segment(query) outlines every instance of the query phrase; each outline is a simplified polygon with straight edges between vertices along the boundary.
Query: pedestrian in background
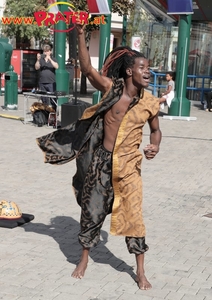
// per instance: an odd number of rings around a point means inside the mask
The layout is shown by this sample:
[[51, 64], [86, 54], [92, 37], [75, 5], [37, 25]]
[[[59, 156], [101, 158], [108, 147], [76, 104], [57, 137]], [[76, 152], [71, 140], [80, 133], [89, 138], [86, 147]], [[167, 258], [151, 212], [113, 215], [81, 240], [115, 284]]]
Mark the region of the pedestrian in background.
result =
[[[56, 60], [52, 55], [52, 49], [50, 45], [44, 45], [43, 50], [43, 54], [38, 53], [37, 56], [37, 60], [35, 64], [35, 68], [36, 70], [40, 70], [39, 83], [39, 89], [43, 91], [50, 92], [55, 92], [56, 90], [56, 80], [55, 71], [59, 66]], [[56, 107], [55, 100], [53, 100], [53, 98], [42, 97], [42, 102], [47, 105], [51, 105], [54, 109], [56, 112]]]
[[206, 111], [212, 112], [212, 107], [211, 103], [212, 101], [212, 91], [211, 91], [207, 93], [207, 106]]
[[164, 103], [166, 102], [169, 108], [171, 105], [171, 103], [174, 97], [175, 84], [174, 79], [174, 73], [172, 72], [167, 72], [166, 75], [166, 79], [168, 82], [168, 84], [166, 90], [161, 96], [162, 96], [159, 100], [159, 101], [161, 105], [161, 109], [164, 109]]

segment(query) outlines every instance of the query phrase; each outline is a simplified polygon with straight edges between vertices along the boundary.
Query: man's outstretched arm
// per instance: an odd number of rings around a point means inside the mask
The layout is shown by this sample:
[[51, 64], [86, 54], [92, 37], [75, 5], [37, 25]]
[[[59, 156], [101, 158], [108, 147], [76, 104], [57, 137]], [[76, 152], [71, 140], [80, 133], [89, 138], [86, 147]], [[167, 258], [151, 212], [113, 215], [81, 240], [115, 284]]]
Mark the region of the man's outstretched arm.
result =
[[95, 70], [91, 64], [91, 61], [89, 53], [86, 46], [84, 30], [84, 26], [78, 24], [77, 23], [76, 28], [78, 35], [78, 54], [80, 65], [81, 70], [83, 74], [87, 77], [92, 85], [97, 89], [103, 93], [105, 93], [109, 88], [111, 84], [111, 79], [107, 77], [103, 76], [98, 73], [96, 69]]

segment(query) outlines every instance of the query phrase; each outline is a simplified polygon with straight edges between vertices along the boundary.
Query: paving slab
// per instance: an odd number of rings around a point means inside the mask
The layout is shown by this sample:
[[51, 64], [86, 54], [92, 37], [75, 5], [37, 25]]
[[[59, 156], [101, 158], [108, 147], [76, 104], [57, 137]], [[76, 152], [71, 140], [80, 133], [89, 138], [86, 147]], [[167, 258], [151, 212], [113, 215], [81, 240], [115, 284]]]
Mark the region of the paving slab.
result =
[[[13, 229], [0, 228], [0, 282], [1, 286], [0, 299], [23, 300], [35, 299], [56, 300], [124, 300], [128, 299], [159, 300], [205, 300], [212, 299], [212, 218], [204, 216], [212, 212], [212, 169], [210, 162], [212, 143], [212, 113], [203, 111], [198, 102], [192, 101], [191, 116], [196, 117], [196, 121], [169, 120], [162, 117], [167, 114], [167, 107], [160, 114], [160, 124], [163, 136], [159, 154], [151, 161], [143, 160], [142, 167], [144, 201], [143, 205], [144, 215], [147, 231], [146, 241], [150, 248], [145, 257], [146, 275], [154, 287], [149, 291], [140, 291], [134, 281], [135, 271], [135, 257], [128, 253], [123, 237], [114, 237], [109, 234], [110, 219], [109, 215], [102, 229], [101, 243], [91, 251], [87, 272], [82, 280], [73, 279], [71, 275], [79, 258], [80, 248], [77, 237], [79, 230], [80, 209], [76, 203], [71, 184], [76, 169], [74, 161], [61, 166], [52, 166], [43, 163], [43, 156], [34, 139], [56, 129], [47, 126], [37, 127], [30, 123], [23, 125], [23, 95], [19, 95], [18, 111], [3, 111], [3, 96], [0, 96], [0, 115], [7, 114], [17, 118], [0, 117], [0, 200], [15, 201], [25, 213], [33, 214], [35, 217], [33, 221]], [[145, 125], [141, 151], [149, 141], [149, 127]], [[90, 97], [82, 98], [92, 102]]]

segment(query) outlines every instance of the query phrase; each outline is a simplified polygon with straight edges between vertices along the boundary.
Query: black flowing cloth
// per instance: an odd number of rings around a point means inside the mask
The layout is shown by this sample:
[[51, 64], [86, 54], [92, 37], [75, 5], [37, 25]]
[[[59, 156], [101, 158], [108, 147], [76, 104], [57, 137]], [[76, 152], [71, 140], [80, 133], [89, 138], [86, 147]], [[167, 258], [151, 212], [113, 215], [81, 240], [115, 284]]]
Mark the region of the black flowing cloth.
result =
[[[110, 90], [103, 98], [100, 105], [96, 105], [97, 109], [90, 117], [81, 119], [67, 126], [42, 137], [36, 139], [38, 145], [44, 153], [45, 158], [43, 162], [47, 163], [60, 165], [68, 162], [76, 158], [77, 171], [73, 178], [73, 185], [78, 203], [80, 204], [81, 194], [85, 177], [90, 163], [93, 159], [93, 156], [96, 149], [102, 143], [104, 134], [103, 127], [103, 118], [106, 111], [119, 100], [123, 92], [124, 83], [122, 78], [114, 81]], [[83, 115], [86, 116], [86, 112], [95, 107], [92, 106], [86, 110]]]

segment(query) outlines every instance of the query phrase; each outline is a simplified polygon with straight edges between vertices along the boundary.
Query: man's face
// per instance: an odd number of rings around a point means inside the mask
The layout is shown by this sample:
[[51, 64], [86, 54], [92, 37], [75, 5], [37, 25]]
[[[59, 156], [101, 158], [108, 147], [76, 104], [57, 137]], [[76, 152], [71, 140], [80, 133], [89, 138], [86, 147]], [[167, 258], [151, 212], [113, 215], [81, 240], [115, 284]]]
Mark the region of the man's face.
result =
[[45, 50], [44, 53], [45, 56], [50, 56], [51, 54], [51, 50]]
[[144, 87], [144, 88], [148, 87], [150, 80], [150, 76], [151, 76], [149, 67], [149, 63], [147, 59], [138, 57], [139, 58], [135, 58], [135, 62], [132, 68], [131, 67], [132, 75], [132, 80], [134, 85], [140, 88]]

